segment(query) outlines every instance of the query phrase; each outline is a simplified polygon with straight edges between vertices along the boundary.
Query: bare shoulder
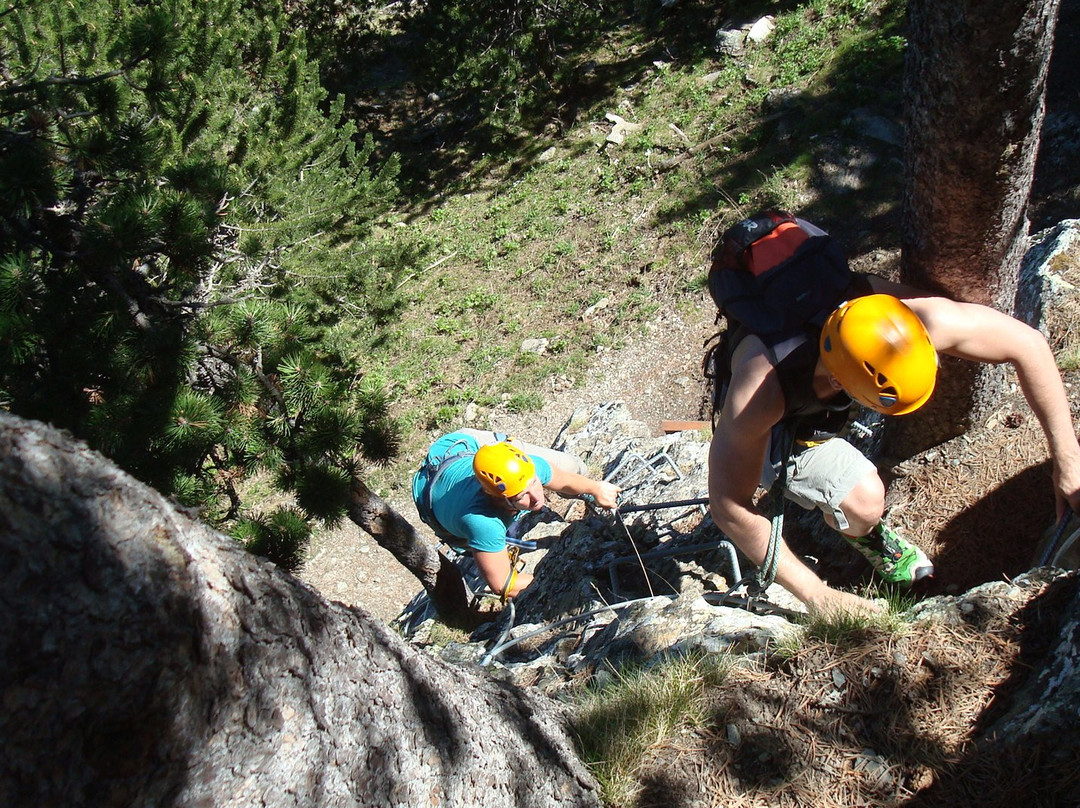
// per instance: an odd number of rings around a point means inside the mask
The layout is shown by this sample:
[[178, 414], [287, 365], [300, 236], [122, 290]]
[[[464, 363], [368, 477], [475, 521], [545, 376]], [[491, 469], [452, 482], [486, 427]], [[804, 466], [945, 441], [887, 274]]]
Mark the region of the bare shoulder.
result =
[[720, 422], [729, 429], [746, 430], [753, 432], [767, 431], [782, 418], [785, 405], [781, 386], [765, 345], [757, 336], [748, 336], [742, 340], [734, 352], [731, 363], [732, 374]]
[[907, 306], [917, 315], [924, 325], [935, 348], [941, 353], [972, 360], [993, 362], [1010, 361], [1039, 348], [1040, 335], [1035, 330], [1018, 320], [989, 306], [947, 298], [871, 276], [871, 289], [901, 297]]
[[765, 377], [775, 373], [766, 348], [762, 340], [754, 335], [748, 335], [741, 340], [733, 353], [731, 362], [733, 378], [739, 376]]

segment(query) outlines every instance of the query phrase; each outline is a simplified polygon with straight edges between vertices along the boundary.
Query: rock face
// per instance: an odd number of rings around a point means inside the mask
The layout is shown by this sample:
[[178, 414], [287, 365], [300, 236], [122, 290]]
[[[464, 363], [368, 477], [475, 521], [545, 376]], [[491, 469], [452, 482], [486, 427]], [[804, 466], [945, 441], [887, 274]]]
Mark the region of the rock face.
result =
[[[1050, 642], [1050, 650], [1045, 662], [1036, 675], [1030, 677], [1012, 701], [1012, 706], [1008, 713], [996, 723], [998, 736], [1014, 738], [1017, 742], [1034, 742], [1043, 738], [1065, 738], [1080, 725], [1080, 599], [1074, 594], [1065, 604], [1059, 626]], [[1071, 583], [1073, 592], [1077, 592], [1074, 572]]]
[[[525, 536], [539, 548], [522, 556], [537, 581], [497, 621], [480, 628], [466, 641], [435, 648], [430, 639], [433, 623], [420, 599], [397, 621], [407, 637], [448, 660], [481, 664], [496, 676], [551, 693], [606, 670], [607, 664], [649, 663], [666, 655], [691, 652], [729, 652], [735, 659], [756, 660], [767, 646], [800, 630], [792, 616], [803, 607], [775, 585], [766, 592], [767, 613], [740, 608], [728, 594], [753, 569], [710, 521], [704, 506], [695, 503], [706, 495], [708, 438], [704, 432], [686, 431], [657, 437], [619, 401], [574, 413], [552, 445], [586, 460], [591, 473], [623, 486], [622, 512], [616, 517], [579, 502], [561, 503], [532, 526]], [[1076, 574], [1044, 567], [1007, 581], [987, 583], [961, 595], [927, 598], [902, 615], [913, 623], [988, 625], [986, 614], [1040, 627], [1026, 643], [1032, 650], [1014, 675], [992, 723], [978, 729], [984, 738], [999, 733], [1034, 739], [1050, 737], [1080, 723], [1080, 611]], [[1062, 277], [1075, 263], [1080, 221], [1067, 221], [1035, 237], [1021, 275], [1018, 316], [1047, 333], [1055, 350], [1076, 349], [1076, 289]], [[789, 505], [786, 520], [813, 538], [816, 568], [834, 568], [849, 563], [854, 554], [816, 517]], [[872, 455], [874, 436], [866, 431], [850, 438]], [[458, 560], [474, 585], [479, 581], [468, 558]]]
[[[632, 419], [624, 403], [609, 403], [588, 412], [578, 412], [561, 431], [553, 446], [584, 458], [593, 472], [624, 486], [623, 513], [616, 518], [575, 501], [561, 515], [550, 515], [525, 534], [540, 547], [522, 556], [536, 576], [535, 584], [495, 621], [477, 630], [468, 640], [436, 648], [430, 641], [434, 621], [425, 617], [423, 602], [418, 602], [399, 619], [399, 626], [413, 642], [453, 663], [484, 666], [493, 676], [551, 694], [592, 677], [605, 678], [611, 666], [652, 663], [671, 654], [727, 652], [737, 663], [758, 664], [767, 648], [798, 633], [801, 605], [776, 585], [766, 591], [765, 613], [725, 603], [725, 594], [752, 569], [716, 529], [701, 505], [634, 509], [703, 498], [706, 488], [708, 444], [703, 432], [689, 431], [653, 438], [645, 425]], [[1000, 731], [1039, 739], [1067, 726], [1080, 725], [1080, 679], [1074, 674], [1080, 664], [1080, 612], [1075, 573], [1041, 568], [1009, 582], [991, 582], [958, 596], [928, 598], [902, 616], [914, 623], [975, 624], [1032, 609], [1046, 609], [1050, 599], [1056, 612], [1041, 623], [1052, 639], [1060, 622], [1060, 640], [1049, 639], [1037, 659], [1037, 671], [1011, 696], [1012, 707], [982, 732], [989, 737]], [[478, 580], [467, 558], [460, 561], [474, 582]], [[830, 563], [824, 546], [822, 563]]]

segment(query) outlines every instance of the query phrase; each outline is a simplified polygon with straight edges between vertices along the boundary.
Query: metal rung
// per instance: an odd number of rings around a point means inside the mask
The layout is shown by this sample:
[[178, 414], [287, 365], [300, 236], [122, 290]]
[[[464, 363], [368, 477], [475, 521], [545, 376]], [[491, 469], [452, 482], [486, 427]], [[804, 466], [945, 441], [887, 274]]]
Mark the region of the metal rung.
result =
[[[647, 460], [638, 453], [628, 453], [624, 455], [614, 470], [607, 476], [606, 481], [613, 483], [627, 489], [631, 487], [631, 481], [639, 476], [643, 477], [642, 482], [646, 479], [659, 477], [662, 466], [665, 462], [673, 471], [677, 480], [681, 480], [684, 476], [678, 466], [666, 451], [661, 451]], [[636, 461], [638, 466], [620, 475], [624, 468], [630, 461]]]
[[642, 563], [647, 560], [693, 554], [715, 550], [723, 550], [727, 553], [732, 571], [732, 580], [737, 581], [743, 578], [735, 546], [729, 540], [723, 539], [715, 542], [678, 547], [658, 549], [637, 555], [620, 557], [613, 560], [607, 565], [612, 592], [618, 596], [622, 596], [618, 589], [616, 568], [623, 565], [633, 563]]

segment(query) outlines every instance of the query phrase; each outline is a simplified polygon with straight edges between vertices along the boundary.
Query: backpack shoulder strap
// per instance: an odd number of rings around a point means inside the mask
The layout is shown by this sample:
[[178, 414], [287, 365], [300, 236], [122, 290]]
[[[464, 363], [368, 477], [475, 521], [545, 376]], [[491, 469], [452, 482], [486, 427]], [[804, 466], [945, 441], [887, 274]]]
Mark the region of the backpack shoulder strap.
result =
[[458, 452], [453, 451], [460, 445], [467, 447], [465, 440], [459, 440], [450, 446], [441, 459], [426, 458], [421, 470], [425, 477], [424, 485], [420, 498], [417, 503], [421, 518], [444, 542], [455, 538], [439, 522], [435, 514], [433, 504], [433, 491], [437, 481], [449, 467], [461, 460], [474, 456], [475, 452], [464, 448]]

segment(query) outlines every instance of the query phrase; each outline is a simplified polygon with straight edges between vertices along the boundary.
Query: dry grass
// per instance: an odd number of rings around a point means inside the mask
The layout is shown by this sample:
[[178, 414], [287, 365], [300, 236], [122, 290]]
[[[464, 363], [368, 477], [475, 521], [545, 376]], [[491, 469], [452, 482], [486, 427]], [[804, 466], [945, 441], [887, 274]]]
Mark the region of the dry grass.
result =
[[1054, 522], [1054, 504], [1045, 437], [1036, 419], [1018, 396], [991, 426], [946, 443], [902, 465], [890, 492], [892, 525], [934, 557], [937, 573], [926, 594], [956, 593], [982, 582], [1012, 577], [1028, 569], [1042, 533]]
[[709, 690], [705, 724], [686, 729], [651, 748], [643, 757], [634, 776], [636, 787], [613, 805], [638, 808], [823, 806], [896, 806], [910, 804], [921, 793], [925, 804], [964, 805], [966, 801], [951, 802], [949, 795], [968, 789], [987, 795], [981, 804], [1005, 805], [994, 794], [1014, 792], [1016, 767], [987, 765], [1002, 756], [994, 747], [982, 751], [977, 742], [978, 726], [999, 699], [1007, 700], [1008, 685], [1021, 659], [1020, 635], [1026, 627], [1016, 614], [988, 614], [969, 625], [920, 624], [901, 635], [870, 626], [838, 644], [807, 640], [798, 650], [775, 654], [761, 667], [733, 669], [719, 686]]

